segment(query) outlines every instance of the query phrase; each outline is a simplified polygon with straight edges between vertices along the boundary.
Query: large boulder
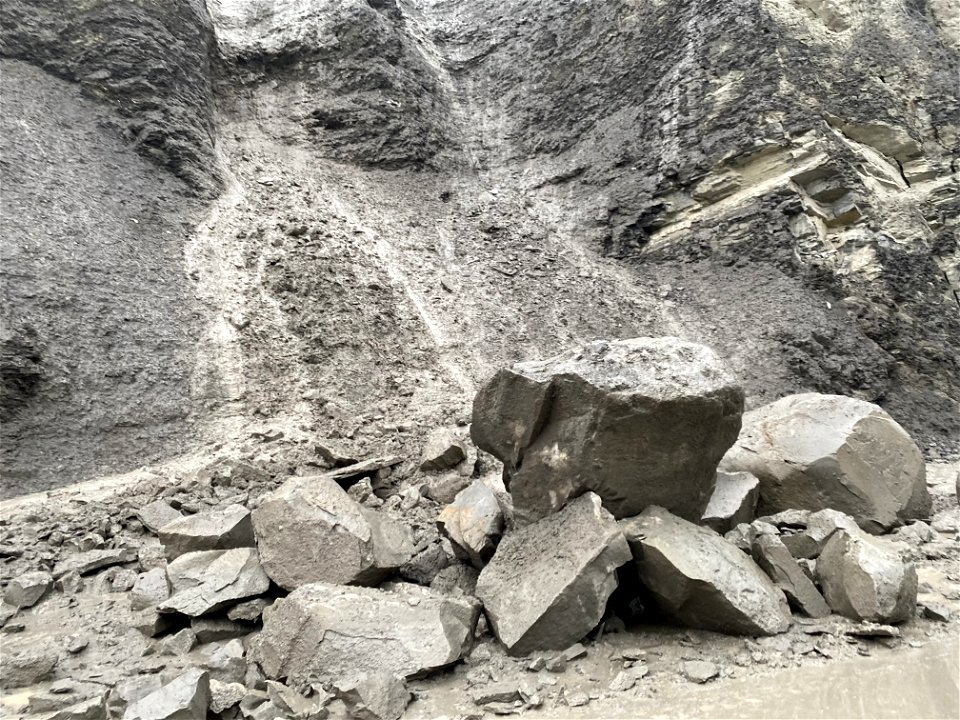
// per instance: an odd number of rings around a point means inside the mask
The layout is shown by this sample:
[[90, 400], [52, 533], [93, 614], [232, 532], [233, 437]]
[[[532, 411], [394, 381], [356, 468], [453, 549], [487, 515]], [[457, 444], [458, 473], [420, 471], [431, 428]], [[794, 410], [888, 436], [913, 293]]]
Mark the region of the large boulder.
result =
[[161, 612], [177, 612], [194, 617], [221, 609], [242, 600], [262, 594], [269, 589], [269, 579], [262, 569], [255, 548], [240, 548], [228, 550], [205, 551], [183, 554], [167, 566], [167, 575], [172, 591], [170, 597], [162, 602], [158, 608]]
[[442, 510], [437, 521], [438, 527], [450, 541], [457, 556], [472, 563], [477, 569], [482, 568], [493, 554], [503, 532], [504, 524], [503, 514], [496, 496], [483, 481], [478, 479], [468, 487], [457, 494], [453, 502]]
[[655, 505], [636, 517], [620, 522], [637, 563], [640, 579], [656, 598], [661, 609], [684, 625], [735, 634], [754, 635], [771, 635], [786, 631], [790, 623], [785, 597], [751, 558], [712, 530], [692, 524]]
[[330, 477], [291, 477], [253, 512], [253, 524], [262, 565], [272, 580], [288, 591], [312, 582], [326, 582], [338, 584], [375, 584], [412, 558], [414, 550], [411, 534], [405, 526], [380, 513], [360, 505]]
[[711, 349], [673, 337], [596, 342], [548, 360], [523, 363], [501, 371], [475, 396], [471, 434], [476, 445], [504, 462], [505, 481], [513, 498], [516, 517], [520, 523], [533, 521], [558, 510], [571, 498], [591, 490], [601, 497], [605, 507], [617, 518], [633, 515], [655, 503], [693, 521], [699, 521], [711, 496], [718, 463], [739, 432], [744, 394], [729, 370]]
[[174, 558], [188, 552], [228, 549], [254, 546], [254, 538], [250, 511], [241, 505], [230, 504], [202, 513], [178, 518], [160, 528], [158, 535], [168, 558]]
[[925, 480], [925, 465], [920, 450], [906, 432], [881, 407], [855, 398], [811, 393], [789, 396], [746, 414], [741, 435], [724, 459], [721, 468], [730, 471], [748, 471], [760, 479], [760, 513], [774, 513], [789, 509], [820, 510], [830, 508], [849, 514], [868, 532], [878, 533], [911, 519], [926, 517], [930, 513], [931, 502]]
[[616, 569], [631, 559], [630, 550], [615, 520], [602, 506], [599, 496], [588, 492], [572, 502], [556, 514], [515, 530], [504, 537], [492, 559], [480, 574], [476, 590], [495, 634], [512, 654], [521, 655], [536, 650], [563, 650], [579, 640], [598, 624], [603, 615], [608, 599], [617, 586]]
[[469, 649], [479, 614], [479, 604], [467, 598], [443, 597], [421, 587], [397, 582], [389, 590], [315, 583], [302, 586], [264, 610], [262, 631], [252, 645], [251, 654], [269, 678], [287, 678], [288, 684], [359, 677], [368, 672], [381, 672], [402, 677], [416, 676], [454, 663]]
[[881, 541], [858, 530], [837, 529], [830, 537], [816, 562], [816, 573], [828, 605], [836, 612], [852, 619], [883, 623], [895, 623], [907, 620], [915, 613], [918, 588], [918, 578], [914, 565], [903, 562], [894, 550], [883, 545]]

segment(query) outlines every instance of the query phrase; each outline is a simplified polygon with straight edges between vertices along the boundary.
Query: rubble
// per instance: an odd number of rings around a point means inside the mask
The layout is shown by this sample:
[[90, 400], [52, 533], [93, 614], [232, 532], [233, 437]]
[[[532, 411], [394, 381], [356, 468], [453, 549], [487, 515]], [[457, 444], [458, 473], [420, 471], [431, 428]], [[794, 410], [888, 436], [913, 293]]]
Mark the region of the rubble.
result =
[[158, 534], [168, 559], [173, 559], [188, 552], [253, 547], [255, 543], [250, 511], [241, 505], [232, 504], [223, 506], [210, 511], [180, 518], [160, 528]]
[[242, 683], [225, 683], [211, 678], [210, 683], [210, 693], [209, 710], [214, 713], [220, 713], [236, 706], [242, 701], [246, 694], [247, 690], [246, 686]]
[[403, 714], [412, 697], [402, 678], [383, 672], [372, 671], [363, 674], [357, 679], [338, 683], [335, 687], [335, 696], [346, 704], [349, 715], [357, 720], [398, 720]]
[[504, 481], [512, 496], [517, 522], [530, 522], [556, 511], [572, 498], [588, 490], [596, 493], [616, 519], [633, 515], [655, 503], [693, 521], [700, 521], [713, 490], [717, 463], [738, 436], [744, 394], [720, 359], [708, 348], [674, 338], [637, 338], [629, 340], [596, 342], [548, 360], [523, 363], [497, 373], [475, 397], [471, 435], [476, 445], [504, 462]]
[[182, 518], [182, 514], [177, 510], [170, 506], [166, 500], [158, 499], [136, 510], [136, 516], [146, 528], [155, 533], [158, 533], [162, 527]]
[[439, 428], [429, 433], [422, 454], [420, 468], [425, 471], [441, 471], [454, 468], [467, 458], [467, 452], [464, 442], [455, 435], [451, 430], [444, 428]]
[[0, 654], [0, 688], [7, 689], [32, 685], [50, 676], [53, 672], [59, 661], [58, 653], [51, 648], [43, 646], [19, 647], [11, 647], [11, 643], [5, 641], [3, 650]]
[[425, 588], [404, 583], [395, 583], [384, 589], [339, 586], [323, 583], [312, 583], [300, 587], [265, 610], [263, 616], [263, 628], [252, 645], [251, 654], [270, 678], [286, 677], [289, 683], [312, 678], [350, 678], [373, 670], [409, 677], [447, 666], [458, 660], [470, 647], [479, 613], [478, 604], [465, 598], [438, 596]]
[[830, 608], [812, 581], [805, 573], [779, 537], [772, 535], [759, 535], [753, 543], [753, 556], [759, 566], [770, 578], [776, 587], [782, 590], [791, 604], [810, 617], [821, 618], [830, 615]]
[[855, 520], [846, 514], [830, 509], [826, 509], [807, 515], [805, 528], [799, 532], [783, 535], [782, 539], [784, 544], [795, 558], [814, 559], [820, 555], [830, 537], [840, 528], [852, 533], [858, 533], [859, 527]]
[[730, 473], [717, 471], [715, 487], [700, 523], [723, 535], [738, 524], [749, 523], [753, 520], [759, 495], [759, 480], [749, 473], [742, 472]]
[[614, 519], [602, 506], [598, 496], [588, 491], [555, 514], [511, 532], [504, 537], [492, 559], [480, 574], [476, 591], [483, 604], [494, 633], [512, 654], [521, 655], [539, 649], [561, 650], [578, 641], [598, 623], [603, 615], [607, 600], [617, 585], [615, 570], [631, 559], [630, 551]]
[[449, 538], [458, 557], [471, 563], [480, 570], [493, 554], [503, 532], [504, 520], [502, 511], [495, 495], [481, 480], [475, 480], [470, 486], [457, 494], [453, 502], [442, 510], [437, 521], [438, 528]]
[[697, 526], [655, 506], [634, 517], [620, 522], [635, 559], [641, 581], [654, 594], [661, 609], [684, 625], [735, 634], [770, 635], [785, 632], [790, 623], [783, 594], [750, 558], [710, 529]]
[[106, 567], [130, 562], [137, 559], [136, 550], [129, 548], [108, 548], [87, 551], [67, 556], [57, 563], [53, 571], [53, 577], [58, 580], [70, 574], [75, 573], [81, 576]]
[[123, 720], [206, 720], [210, 699], [210, 680], [207, 672], [196, 669], [190, 669], [166, 685], [146, 696], [128, 705], [123, 715]]
[[171, 596], [158, 607], [161, 612], [176, 612], [195, 617], [223, 608], [238, 601], [260, 595], [269, 589], [269, 579], [262, 569], [255, 548], [238, 548], [236, 549], [193, 552], [182, 555], [168, 565], [167, 574], [172, 590]]
[[170, 589], [165, 569], [155, 568], [139, 575], [130, 593], [130, 605], [132, 610], [142, 610], [158, 606], [170, 597]]
[[789, 396], [744, 415], [741, 435], [724, 458], [720, 469], [751, 472], [760, 479], [760, 511], [770, 513], [791, 509], [820, 510], [830, 508], [851, 515], [862, 528], [874, 533], [882, 532], [909, 520], [927, 517], [932, 504], [925, 480], [925, 465], [919, 449], [907, 433], [880, 407], [856, 398], [809, 393]]
[[262, 565], [269, 578], [288, 591], [313, 582], [352, 584], [375, 584], [413, 557], [413, 543], [407, 528], [383, 514], [359, 505], [330, 477], [290, 477], [253, 512], [253, 522]]
[[16, 608], [25, 608], [34, 606], [53, 586], [54, 580], [50, 573], [43, 571], [35, 571], [20, 575], [9, 582], [3, 592], [3, 601]]

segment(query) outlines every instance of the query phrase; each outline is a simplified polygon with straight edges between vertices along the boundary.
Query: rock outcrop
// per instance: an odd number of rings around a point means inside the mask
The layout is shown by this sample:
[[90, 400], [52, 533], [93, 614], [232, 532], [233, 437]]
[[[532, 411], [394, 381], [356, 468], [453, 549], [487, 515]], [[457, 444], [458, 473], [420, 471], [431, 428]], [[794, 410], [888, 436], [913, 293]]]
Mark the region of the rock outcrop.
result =
[[790, 509], [820, 510], [829, 508], [849, 514], [866, 530], [877, 533], [910, 520], [926, 517], [930, 511], [930, 497], [926, 486], [924, 460], [915, 442], [886, 412], [877, 406], [854, 398], [810, 393], [787, 397], [745, 414], [741, 435], [722, 463], [722, 469], [750, 472], [760, 479], [760, 511], [768, 514]]
[[592, 490], [616, 518], [633, 515], [652, 504], [659, 504], [690, 520], [699, 521], [712, 493], [717, 465], [738, 434], [744, 394], [718, 356], [706, 347], [674, 338], [638, 338], [629, 340], [597, 342], [544, 361], [522, 363], [500, 371], [475, 397], [471, 433], [475, 443], [505, 462], [504, 478], [514, 502], [514, 513], [518, 521], [530, 522], [554, 512], [570, 499]]

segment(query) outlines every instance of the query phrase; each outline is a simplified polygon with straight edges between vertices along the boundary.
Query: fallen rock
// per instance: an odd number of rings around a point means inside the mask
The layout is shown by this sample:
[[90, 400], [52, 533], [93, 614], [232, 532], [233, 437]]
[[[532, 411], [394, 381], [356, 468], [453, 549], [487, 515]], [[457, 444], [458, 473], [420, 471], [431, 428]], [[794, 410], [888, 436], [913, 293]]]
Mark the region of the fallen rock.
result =
[[562, 650], [584, 637], [602, 618], [608, 598], [617, 586], [616, 569], [631, 559], [630, 551], [614, 518], [602, 507], [600, 498], [591, 491], [573, 501], [559, 512], [530, 525], [515, 530], [504, 537], [491, 561], [480, 574], [476, 590], [495, 634], [511, 654], [520, 655], [542, 649]]
[[243, 682], [247, 673], [248, 665], [245, 657], [246, 653], [243, 644], [238, 638], [222, 644], [218, 643], [213, 643], [200, 649], [201, 665], [210, 672], [210, 677], [224, 683]]
[[398, 720], [403, 714], [412, 697], [402, 678], [383, 672], [369, 672], [354, 680], [337, 683], [335, 690], [335, 696], [344, 702], [351, 717], [360, 720]]
[[165, 569], [156, 568], [139, 575], [130, 593], [130, 607], [135, 611], [158, 606], [169, 598], [170, 590]]
[[196, 669], [190, 669], [168, 684], [129, 705], [123, 715], [123, 720], [206, 720], [210, 699], [210, 680], [207, 672]]
[[27, 608], [35, 605], [53, 586], [54, 580], [51, 574], [43, 570], [25, 573], [10, 581], [4, 590], [3, 601], [16, 608]]
[[47, 678], [51, 675], [59, 660], [59, 654], [51, 648], [41, 646], [25, 648], [11, 648], [9, 643], [4, 643], [3, 650], [0, 654], [0, 688], [7, 689], [33, 685]]
[[323, 706], [329, 696], [325, 694], [306, 697], [290, 687], [278, 682], [267, 680], [265, 683], [269, 700], [282, 714], [296, 718], [315, 718], [326, 713]]
[[844, 529], [856, 535], [859, 527], [854, 519], [847, 515], [838, 511], [830, 509], [825, 509], [808, 515], [806, 519], [806, 528], [796, 533], [783, 535], [781, 540], [795, 558], [814, 559], [820, 555], [830, 537], [839, 529]]
[[228, 610], [227, 615], [228, 619], [235, 621], [254, 622], [259, 620], [264, 609], [273, 602], [272, 599], [262, 598], [255, 598], [255, 599], [239, 603]]
[[224, 683], [214, 679], [210, 679], [210, 697], [209, 708], [212, 713], [220, 713], [238, 705], [245, 697], [247, 689], [242, 683]]
[[56, 564], [53, 573], [54, 579], [59, 579], [69, 574], [84, 575], [99, 569], [132, 561], [137, 559], [136, 549], [126, 548], [109, 548], [89, 551], [66, 556]]
[[159, 531], [159, 537], [168, 558], [173, 559], [188, 552], [253, 547], [255, 543], [250, 511], [241, 505], [231, 504], [210, 511], [180, 518], [162, 527]]
[[468, 487], [471, 482], [470, 478], [454, 471], [428, 477], [423, 492], [425, 496], [439, 503], [447, 504], [453, 502], [458, 494]]
[[475, 444], [504, 462], [504, 480], [513, 498], [515, 516], [521, 524], [549, 515], [586, 490], [595, 492], [615, 518], [629, 517], [655, 503], [693, 521], [700, 521], [712, 493], [717, 465], [738, 434], [744, 394], [718, 356], [704, 346], [668, 337], [596, 342], [548, 360], [524, 363], [500, 371], [475, 397], [471, 433]]
[[663, 610], [684, 625], [735, 634], [770, 635], [785, 632], [790, 624], [784, 596], [752, 559], [710, 529], [697, 526], [655, 506], [634, 517], [620, 523], [635, 558], [641, 581], [652, 593]]
[[428, 435], [422, 454], [420, 469], [426, 471], [440, 471], [450, 469], [455, 467], [468, 457], [465, 443], [450, 430], [445, 428], [438, 428]]
[[722, 534], [727, 532], [740, 523], [748, 523], [753, 520], [759, 495], [759, 480], [749, 473], [743, 472], [729, 473], [717, 471], [715, 488], [702, 518], [702, 524]]
[[164, 499], [159, 499], [140, 508], [136, 511], [136, 516], [146, 528], [157, 534], [162, 527], [179, 519], [182, 517], [181, 513], [173, 508]]
[[719, 676], [720, 668], [715, 664], [711, 662], [698, 660], [685, 661], [682, 666], [682, 674], [688, 680], [695, 683], [702, 684]]
[[441, 595], [455, 594], [471, 596], [476, 595], [476, 586], [479, 574], [478, 570], [472, 566], [456, 563], [441, 570], [430, 583], [430, 588]]
[[391, 584], [389, 590], [314, 583], [302, 586], [264, 610], [262, 631], [252, 643], [251, 654], [269, 678], [285, 678], [294, 685], [302, 680], [329, 679], [356, 677], [373, 670], [403, 677], [409, 677], [447, 666], [458, 660], [470, 647], [479, 614], [479, 605], [464, 598], [438, 596], [425, 588], [404, 583]]
[[249, 634], [253, 630], [250, 626], [235, 622], [229, 619], [220, 618], [201, 617], [191, 619], [191, 628], [195, 633], [198, 642], [203, 644], [218, 641], [228, 640], [243, 637]]
[[812, 581], [807, 576], [779, 537], [771, 535], [762, 535], [757, 537], [753, 545], [753, 556], [759, 566], [770, 578], [776, 587], [782, 590], [791, 604], [810, 617], [821, 618], [830, 615], [830, 608]]
[[160, 644], [160, 653], [164, 655], [180, 656], [184, 655], [194, 648], [198, 641], [196, 633], [191, 628], [186, 628], [163, 639]]
[[161, 612], [176, 612], [195, 617], [220, 609], [239, 601], [262, 594], [269, 589], [269, 579], [261, 567], [256, 550], [252, 548], [239, 548], [228, 550], [216, 550], [187, 553], [172, 561], [167, 568], [167, 574], [172, 590], [171, 596], [158, 607]]
[[895, 623], [907, 620], [915, 614], [919, 578], [913, 565], [902, 561], [895, 552], [881, 545], [879, 541], [861, 532], [840, 529], [833, 533], [817, 560], [816, 571], [826, 601], [834, 611], [852, 619], [883, 623]]
[[741, 435], [724, 459], [720, 469], [751, 472], [760, 479], [760, 511], [768, 514], [790, 509], [820, 510], [830, 508], [852, 515], [863, 529], [877, 534], [911, 519], [927, 517], [932, 503], [925, 482], [925, 464], [919, 449], [906, 432], [880, 407], [855, 398], [811, 393], [789, 396], [746, 414]]
[[264, 571], [275, 582], [288, 591], [312, 582], [326, 582], [338, 584], [376, 584], [413, 557], [413, 544], [409, 529], [387, 516], [359, 505], [334, 481], [325, 477], [292, 477], [274, 492], [253, 512], [253, 523]]
[[170, 628], [173, 623], [171, 616], [158, 613], [157, 608], [149, 608], [144, 610], [135, 612], [130, 619], [130, 626], [140, 632], [147, 637], [156, 637]]
[[140, 675], [131, 678], [121, 679], [110, 691], [108, 701], [108, 708], [112, 717], [120, 717], [128, 706], [160, 689], [162, 685], [161, 679], [156, 675]]
[[107, 720], [108, 714], [105, 693], [98, 696], [85, 699], [58, 710], [51, 715], [45, 716], [44, 720]]
[[483, 705], [491, 703], [512, 703], [521, 699], [521, 694], [517, 683], [503, 681], [501, 682], [496, 682], [471, 690], [470, 696], [474, 704], [479, 705]]
[[495, 495], [482, 481], [476, 480], [469, 487], [458, 493], [453, 502], [442, 510], [437, 521], [438, 527], [450, 540], [457, 556], [461, 559], [469, 561], [477, 568], [482, 568], [493, 554], [503, 532], [504, 520], [502, 511]]

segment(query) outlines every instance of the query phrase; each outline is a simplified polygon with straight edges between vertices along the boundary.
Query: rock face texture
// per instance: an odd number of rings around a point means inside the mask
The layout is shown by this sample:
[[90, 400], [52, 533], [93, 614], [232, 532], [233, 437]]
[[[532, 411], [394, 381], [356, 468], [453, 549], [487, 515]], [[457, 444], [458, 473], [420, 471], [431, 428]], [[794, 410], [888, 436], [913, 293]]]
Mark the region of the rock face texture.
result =
[[480, 574], [476, 590], [495, 634], [512, 654], [522, 655], [535, 650], [563, 650], [583, 638], [602, 618], [607, 600], [617, 586], [616, 569], [631, 559], [630, 551], [615, 520], [601, 505], [600, 497], [588, 492], [572, 502], [560, 512], [509, 533], [501, 542], [493, 558]]
[[771, 635], [786, 631], [790, 624], [785, 598], [758, 566], [745, 554], [711, 530], [694, 525], [658, 507], [652, 507], [635, 517], [620, 522], [635, 559], [641, 580], [655, 597], [661, 609], [683, 624], [727, 633], [751, 635]]
[[505, 463], [505, 482], [512, 496], [517, 520], [529, 521], [544, 517], [587, 490], [596, 493], [618, 519], [635, 514], [651, 504], [660, 504], [689, 519], [700, 520], [712, 492], [716, 467], [740, 429], [743, 393], [723, 363], [710, 349], [674, 338], [638, 338], [630, 340], [594, 343], [548, 360], [518, 364], [499, 373], [476, 395], [471, 434], [478, 447], [494, 454]]
[[749, 471], [760, 479], [760, 511], [772, 513], [790, 509], [822, 510], [833, 509], [851, 515], [864, 529], [877, 533], [909, 520], [926, 517], [930, 511], [930, 497], [926, 486], [924, 460], [914, 441], [885, 411], [875, 405], [847, 397], [813, 394], [804, 394], [785, 398], [746, 414], [740, 438], [722, 462], [725, 469]]

